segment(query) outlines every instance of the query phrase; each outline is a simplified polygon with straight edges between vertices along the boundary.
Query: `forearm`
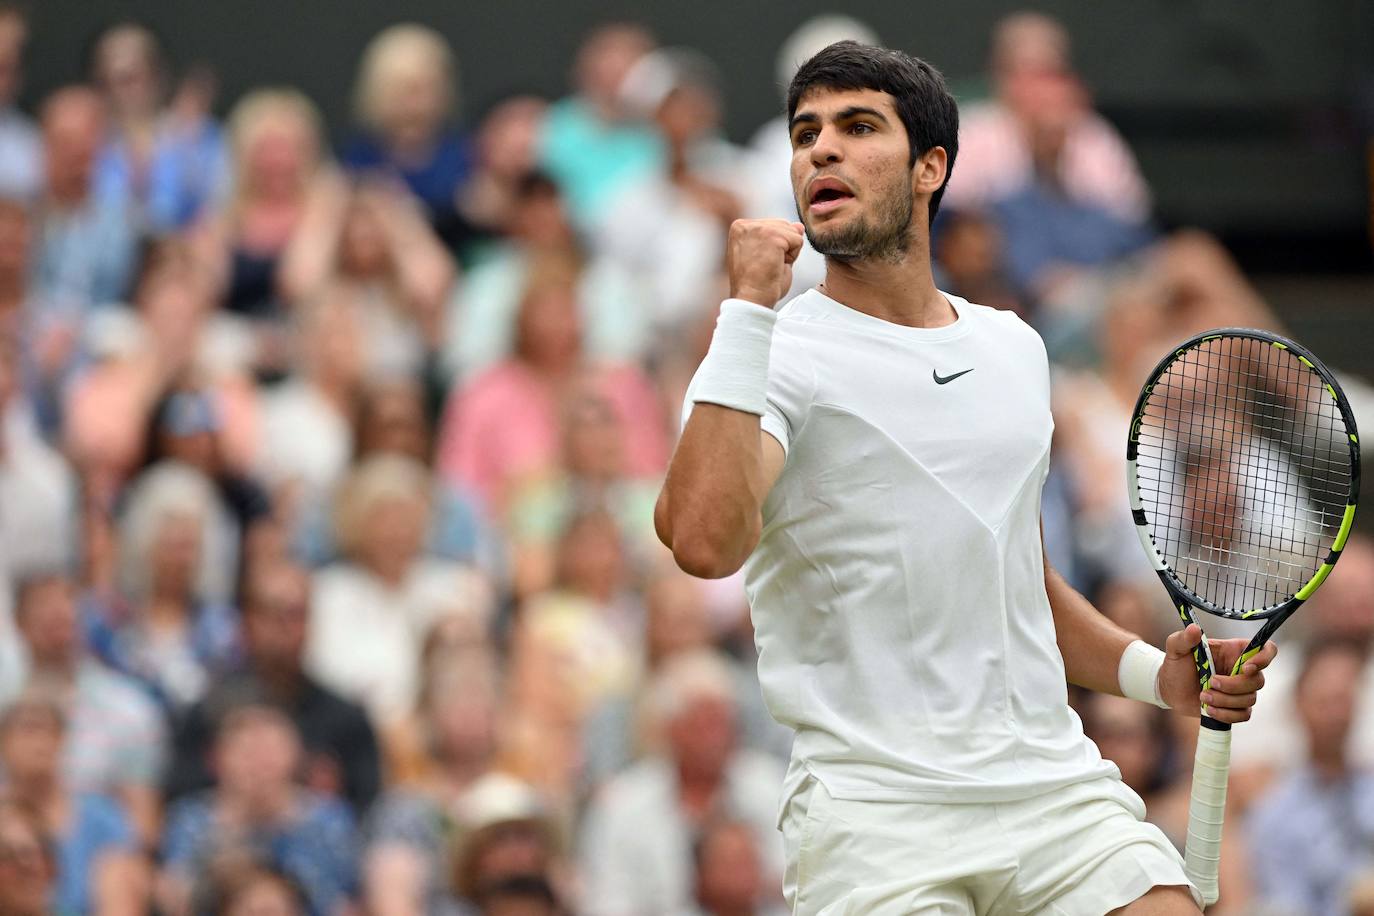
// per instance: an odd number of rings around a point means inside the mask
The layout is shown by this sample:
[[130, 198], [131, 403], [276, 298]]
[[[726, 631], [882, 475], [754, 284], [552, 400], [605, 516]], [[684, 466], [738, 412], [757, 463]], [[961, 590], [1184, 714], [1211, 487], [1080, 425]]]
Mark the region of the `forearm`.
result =
[[656, 512], [656, 526], [661, 540], [671, 549], [680, 566], [695, 575], [712, 578], [728, 575], [739, 568], [757, 543], [761, 526], [761, 507], [767, 492], [759, 416], [709, 403], [699, 403], [694, 408], [672, 460]]
[[1083, 596], [1071, 587], [1055, 569], [1045, 564], [1045, 583], [1056, 631], [1056, 640], [1063, 659], [1068, 680], [1078, 686], [1101, 692], [1122, 695], [1119, 676], [1122, 655], [1128, 645], [1138, 638], [1103, 615]]

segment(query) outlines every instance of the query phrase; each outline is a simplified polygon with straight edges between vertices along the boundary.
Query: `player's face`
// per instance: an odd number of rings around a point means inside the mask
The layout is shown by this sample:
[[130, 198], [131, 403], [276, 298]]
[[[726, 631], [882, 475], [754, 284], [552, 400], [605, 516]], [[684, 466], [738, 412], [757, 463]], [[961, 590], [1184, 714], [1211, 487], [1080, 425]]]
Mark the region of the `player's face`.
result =
[[899, 260], [907, 251], [913, 226], [915, 192], [908, 137], [891, 95], [878, 90], [815, 90], [801, 97], [790, 127], [793, 152], [791, 178], [800, 217], [812, 246], [824, 255], [839, 260], [887, 259]]

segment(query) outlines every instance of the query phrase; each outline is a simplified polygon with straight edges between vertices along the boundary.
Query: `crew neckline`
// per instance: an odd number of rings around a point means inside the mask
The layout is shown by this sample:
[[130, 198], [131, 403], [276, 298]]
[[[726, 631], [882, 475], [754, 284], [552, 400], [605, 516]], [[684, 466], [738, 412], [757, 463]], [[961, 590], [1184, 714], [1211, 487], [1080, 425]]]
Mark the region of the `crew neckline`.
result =
[[961, 336], [970, 329], [971, 321], [966, 308], [969, 304], [966, 299], [938, 290], [956, 313], [956, 320], [947, 325], [931, 328], [909, 326], [885, 320], [846, 305], [814, 287], [809, 291], [831, 306], [828, 311], [841, 321], [856, 328], [893, 336], [930, 342], [948, 340]]

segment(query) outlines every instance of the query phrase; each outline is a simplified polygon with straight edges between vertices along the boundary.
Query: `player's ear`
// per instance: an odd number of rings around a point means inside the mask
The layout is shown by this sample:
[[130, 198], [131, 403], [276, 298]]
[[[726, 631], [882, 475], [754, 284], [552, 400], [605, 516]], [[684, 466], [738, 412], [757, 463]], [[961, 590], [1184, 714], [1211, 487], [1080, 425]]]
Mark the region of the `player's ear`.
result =
[[940, 189], [944, 184], [948, 163], [947, 151], [942, 146], [933, 146], [918, 157], [913, 167], [914, 191], [921, 194], [931, 194]]

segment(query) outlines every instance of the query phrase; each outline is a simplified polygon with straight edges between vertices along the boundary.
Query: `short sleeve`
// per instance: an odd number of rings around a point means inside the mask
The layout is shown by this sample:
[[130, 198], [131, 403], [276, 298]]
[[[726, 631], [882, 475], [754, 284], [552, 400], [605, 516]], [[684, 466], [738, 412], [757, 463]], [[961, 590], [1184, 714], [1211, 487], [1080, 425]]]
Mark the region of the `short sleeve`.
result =
[[[787, 453], [790, 449], [792, 440], [803, 426], [816, 389], [814, 366], [803, 344], [780, 322], [775, 328], [770, 349], [766, 409], [761, 419], [761, 429], [777, 440]], [[697, 379], [695, 375], [687, 389], [681, 422], [684, 429], [693, 406]]]

